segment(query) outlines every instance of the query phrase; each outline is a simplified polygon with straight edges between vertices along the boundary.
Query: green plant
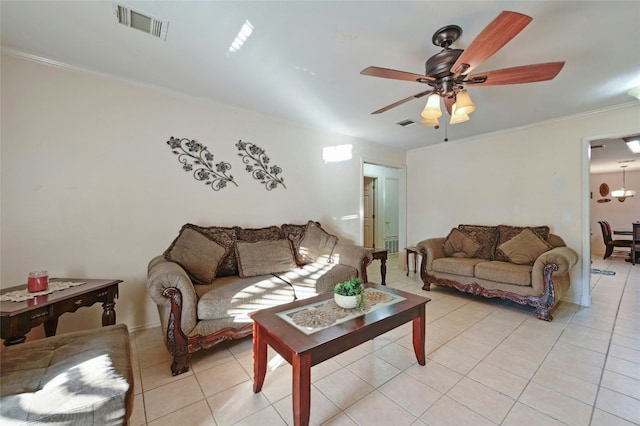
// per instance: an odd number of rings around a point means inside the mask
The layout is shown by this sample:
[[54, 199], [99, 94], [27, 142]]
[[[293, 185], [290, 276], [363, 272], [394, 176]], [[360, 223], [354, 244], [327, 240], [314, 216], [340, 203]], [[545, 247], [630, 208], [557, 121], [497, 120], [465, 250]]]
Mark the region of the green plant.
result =
[[362, 283], [362, 279], [355, 277], [347, 281], [340, 283], [336, 284], [334, 288], [334, 292], [340, 295], [347, 296], [356, 296], [361, 294], [363, 290]]
[[364, 289], [362, 285], [362, 279], [355, 277], [344, 282], [336, 284], [334, 288], [334, 293], [344, 296], [356, 296], [357, 300], [356, 309], [364, 309], [365, 307], [366, 300], [364, 296]]

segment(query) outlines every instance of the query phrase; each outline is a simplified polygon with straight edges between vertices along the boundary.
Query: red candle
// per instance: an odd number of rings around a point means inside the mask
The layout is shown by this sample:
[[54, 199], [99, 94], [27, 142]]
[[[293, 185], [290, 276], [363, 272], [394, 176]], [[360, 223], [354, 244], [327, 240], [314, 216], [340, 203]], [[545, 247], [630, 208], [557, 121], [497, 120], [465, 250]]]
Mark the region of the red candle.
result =
[[48, 271], [34, 271], [29, 273], [27, 285], [28, 292], [37, 292], [49, 289], [48, 288]]

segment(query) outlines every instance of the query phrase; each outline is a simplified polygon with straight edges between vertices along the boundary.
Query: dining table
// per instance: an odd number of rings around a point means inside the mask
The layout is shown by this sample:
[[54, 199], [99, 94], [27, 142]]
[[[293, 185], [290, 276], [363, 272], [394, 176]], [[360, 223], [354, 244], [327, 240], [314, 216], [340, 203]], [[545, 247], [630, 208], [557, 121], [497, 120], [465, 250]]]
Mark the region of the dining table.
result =
[[[613, 230], [613, 235], [628, 236], [633, 237], [633, 230], [626, 230], [622, 229], [624, 230]], [[636, 253], [636, 262], [637, 264], [640, 258], [640, 253]], [[629, 258], [624, 260], [631, 262], [631, 252], [630, 250]], [[640, 222], [633, 222], [632, 227], [633, 229], [633, 224], [636, 224], [640, 223]]]

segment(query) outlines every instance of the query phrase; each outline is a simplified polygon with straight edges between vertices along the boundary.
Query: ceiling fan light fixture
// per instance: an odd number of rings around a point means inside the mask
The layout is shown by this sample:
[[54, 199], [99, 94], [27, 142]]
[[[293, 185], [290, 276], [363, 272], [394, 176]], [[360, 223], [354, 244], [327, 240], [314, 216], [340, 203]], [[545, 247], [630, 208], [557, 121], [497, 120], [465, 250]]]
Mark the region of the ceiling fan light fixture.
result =
[[465, 114], [467, 115], [475, 111], [476, 107], [471, 99], [469, 94], [467, 90], [461, 90], [456, 96], [457, 112], [460, 114]]
[[437, 122], [437, 118], [442, 117], [442, 112], [440, 108], [440, 96], [434, 93], [430, 95], [428, 99], [424, 109], [421, 114], [423, 118], [428, 119], [433, 119]]

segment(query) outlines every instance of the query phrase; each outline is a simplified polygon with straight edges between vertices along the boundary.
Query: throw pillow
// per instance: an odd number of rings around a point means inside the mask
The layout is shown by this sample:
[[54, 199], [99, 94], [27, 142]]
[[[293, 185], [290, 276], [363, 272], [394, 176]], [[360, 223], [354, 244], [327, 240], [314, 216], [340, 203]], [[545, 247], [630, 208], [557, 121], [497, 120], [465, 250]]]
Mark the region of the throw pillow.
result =
[[508, 262], [511, 260], [498, 249], [501, 245], [518, 235], [525, 229], [529, 229], [539, 236], [540, 236], [543, 241], [547, 241], [550, 231], [548, 226], [525, 227], [504, 225], [499, 225], [497, 228], [497, 240], [495, 246], [496, 248], [494, 256], [495, 261], [496, 260]]
[[481, 250], [482, 245], [473, 238], [456, 228], [453, 228], [445, 240], [443, 247], [444, 254], [448, 257], [463, 257], [472, 258]]
[[[296, 224], [282, 224], [281, 227], [282, 233], [284, 238], [290, 240], [294, 248], [298, 247], [304, 235], [307, 225], [307, 224], [298, 225]], [[305, 263], [303, 259], [301, 259], [296, 250], [295, 257], [296, 255], [296, 261], [301, 267]]]
[[282, 240], [268, 241], [246, 242], [238, 241], [236, 245], [236, 254], [238, 263], [239, 277], [244, 278], [291, 270], [297, 268], [292, 247], [289, 240], [281, 239]]
[[308, 221], [304, 235], [297, 248], [298, 256], [304, 264], [315, 262], [317, 260], [329, 261], [331, 257], [334, 248], [338, 241], [337, 237], [327, 233], [320, 225], [312, 221]]
[[167, 260], [177, 263], [184, 268], [195, 284], [209, 284], [214, 280], [218, 266], [227, 253], [227, 249], [221, 245], [211, 240], [204, 235], [189, 227], [183, 227], [179, 235], [172, 245], [166, 256]]
[[278, 240], [282, 238], [281, 231], [278, 226], [268, 226], [270, 227], [258, 228], [250, 228], [234, 227], [238, 241], [242, 241], [253, 242], [269, 240]]
[[468, 235], [482, 245], [482, 247], [475, 256], [476, 258], [489, 259], [493, 259], [496, 241], [497, 239], [497, 227], [493, 226], [473, 225], [468, 225], [460, 224], [458, 229]]
[[221, 262], [216, 273], [216, 276], [221, 277], [238, 275], [238, 270], [235, 252], [236, 236], [235, 229], [231, 227], [217, 227], [219, 226], [201, 227], [196, 225], [188, 224], [184, 226], [190, 227], [226, 248], [228, 253]]
[[542, 254], [554, 248], [540, 237], [537, 233], [530, 229], [525, 229], [517, 235], [499, 246], [497, 251], [501, 252], [512, 263], [523, 265], [533, 265], [536, 259]]

